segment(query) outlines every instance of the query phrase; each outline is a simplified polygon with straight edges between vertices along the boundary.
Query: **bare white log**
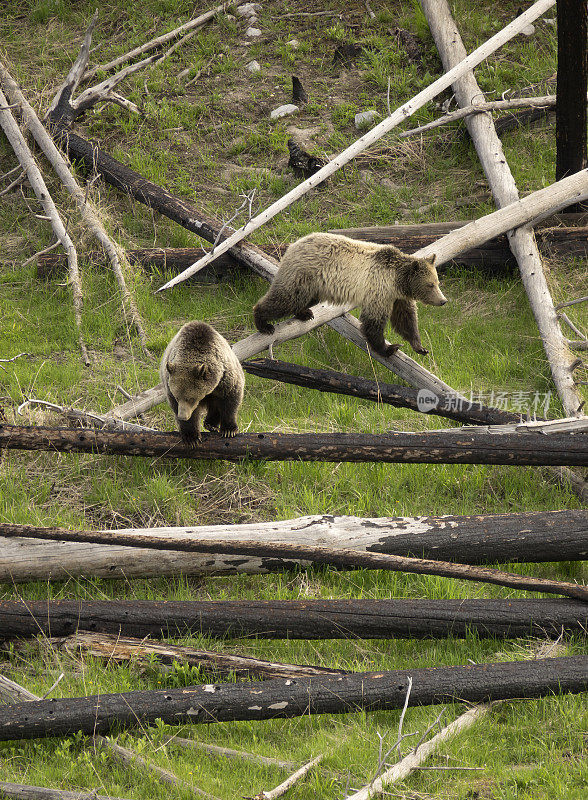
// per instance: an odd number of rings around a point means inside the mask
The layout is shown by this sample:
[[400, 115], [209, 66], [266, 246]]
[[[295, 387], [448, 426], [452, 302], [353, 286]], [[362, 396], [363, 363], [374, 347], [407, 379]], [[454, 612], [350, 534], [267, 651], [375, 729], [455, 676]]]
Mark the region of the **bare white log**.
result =
[[[545, 277], [540, 256], [532, 230], [526, 227], [512, 229], [508, 234], [510, 247], [517, 260], [523, 283], [538, 326], [557, 391], [567, 416], [575, 415], [581, 406], [581, 400], [576, 392], [571, 367], [572, 355], [567, 347], [558, 322], [557, 316]], [[519, 194], [490, 114], [477, 114], [466, 118], [466, 124], [477, 151], [496, 203], [500, 207], [507, 206], [518, 200]], [[421, 5], [445, 68], [448, 74], [461, 62], [466, 52], [446, 0], [421, 0]], [[473, 73], [470, 69], [451, 81], [458, 104], [463, 107], [469, 106], [474, 98], [481, 97], [482, 93]]]
[[[335, 549], [353, 549], [404, 554], [426, 554], [430, 557], [458, 561], [467, 560], [467, 553], [477, 555], [471, 562], [492, 563], [499, 561], [580, 559], [588, 557], [586, 511], [487, 517], [399, 517], [363, 518], [325, 514], [277, 521], [226, 525], [121, 529], [120, 534], [144, 534], [163, 538], [238, 541], [265, 543], [286, 543], [291, 542]], [[197, 575], [218, 575], [236, 573], [263, 574], [279, 569], [279, 560], [239, 555], [206, 554], [161, 550], [155, 557], [152, 549], [110, 545], [45, 541], [25, 537], [3, 540], [0, 550], [0, 581], [12, 582], [57, 580], [80, 576], [120, 579], [188, 574]], [[288, 559], [305, 567], [310, 563], [301, 559]], [[566, 533], [566, 542], [558, 532], [561, 527]]]
[[435, 81], [385, 119], [317, 172], [281, 198], [234, 233], [203, 258], [163, 285], [158, 291], [170, 288], [189, 277], [245, 238], [295, 201], [335, 172], [341, 167], [403, 121], [449, 86], [458, 78], [480, 63], [516, 35], [526, 26], [555, 4], [555, 0], [539, 0], [498, 33], [474, 51], [451, 70]]
[[88, 82], [100, 71], [107, 72], [120, 66], [128, 61], [133, 59], [165, 44], [175, 38], [195, 28], [200, 27], [220, 13], [224, 12], [229, 4], [225, 3], [215, 7], [207, 12], [169, 32], [151, 40], [150, 41], [103, 65], [99, 65], [86, 71], [83, 76], [83, 81]]
[[[22, 167], [26, 172], [28, 180], [51, 223], [54, 232], [64, 248], [68, 258], [69, 280], [72, 289], [74, 314], [76, 325], [78, 329], [79, 342], [85, 364], [89, 365], [90, 361], [81, 332], [81, 313], [83, 300], [76, 248], [68, 233], [48, 190], [41, 173], [12, 113], [8, 108], [2, 108], [0, 112], [0, 124]], [[7, 107], [8, 103], [4, 94], [0, 89], [0, 105]]]
[[346, 800], [367, 800], [382, 794], [390, 784], [403, 780], [423, 763], [429, 755], [437, 749], [443, 742], [447, 741], [457, 734], [469, 728], [488, 713], [493, 704], [489, 703], [475, 706], [467, 711], [426, 742], [419, 745], [415, 750], [362, 789], [347, 796]]
[[315, 758], [298, 769], [284, 781], [272, 790], [260, 792], [254, 800], [276, 800], [283, 795], [296, 783], [304, 778], [310, 770], [322, 761], [324, 755], [320, 755]]
[[[123, 764], [133, 766], [137, 766], [151, 773], [164, 783], [178, 787], [206, 800], [218, 800], [218, 798], [179, 778], [171, 772], [143, 758], [135, 752], [121, 746], [103, 736], [96, 734], [88, 739], [92, 747], [105, 749], [114, 759]], [[0, 674], [0, 696], [9, 702], [36, 701], [44, 699], [32, 693], [17, 683]]]
[[127, 286], [123, 270], [123, 263], [130, 269], [125, 255], [121, 248], [110, 238], [103, 225], [94, 206], [88, 199], [76, 180], [64, 158], [43, 125], [35, 112], [4, 65], [0, 61], [0, 82], [13, 102], [18, 103], [27, 127], [62, 181], [67, 190], [75, 200], [77, 207], [93, 234], [103, 247], [108, 256], [121, 291], [123, 302], [136, 329], [144, 349], [146, 350], [146, 337], [140, 316], [134, 300]]
[[475, 103], [445, 115], [429, 123], [403, 132], [399, 134], [399, 138], [407, 138], [424, 133], [436, 128], [459, 120], [471, 115], [485, 112], [525, 107], [545, 108], [555, 106], [556, 102], [556, 95], [547, 95], [542, 97], [526, 98], [514, 98], [509, 100], [505, 100]]

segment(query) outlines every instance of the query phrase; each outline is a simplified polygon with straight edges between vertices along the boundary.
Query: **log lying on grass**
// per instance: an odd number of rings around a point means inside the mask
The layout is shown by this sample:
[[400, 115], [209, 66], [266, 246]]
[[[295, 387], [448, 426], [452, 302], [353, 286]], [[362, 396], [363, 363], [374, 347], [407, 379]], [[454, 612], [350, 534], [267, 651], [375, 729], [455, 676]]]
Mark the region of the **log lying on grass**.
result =
[[588, 603], [566, 599], [507, 600], [467, 599], [432, 600], [414, 599], [370, 600], [335, 600], [300, 601], [83, 601], [79, 600], [3, 601], [0, 605], [0, 639], [13, 639], [39, 635], [59, 637], [72, 635], [78, 630], [142, 638], [149, 636], [160, 639], [196, 635], [215, 637], [256, 637], [265, 639], [434, 638], [454, 637], [462, 638], [472, 633], [480, 637], [510, 638], [536, 636], [557, 638], [562, 632], [584, 635], [588, 624]]
[[[334, 229], [330, 232], [362, 240], [395, 245], [404, 252], [411, 253], [434, 242], [442, 236], [469, 223], [469, 219], [448, 222], [365, 227], [361, 228]], [[586, 221], [586, 214], [581, 221], [575, 219], [573, 214], [568, 215], [562, 214], [554, 222], [555, 227], [535, 228], [535, 236], [542, 252], [550, 256], [588, 258], [588, 227], [579, 223]], [[439, 265], [438, 272], [443, 273], [451, 263], [477, 267], [490, 274], [513, 274], [516, 270], [516, 261], [511, 253], [506, 235], [502, 234], [459, 254], [450, 261]], [[202, 247], [186, 248], [144, 248], [127, 251], [129, 262], [147, 269], [170, 269], [181, 270], [187, 267], [202, 255]], [[242, 266], [227, 252], [190, 279], [197, 283], [215, 283], [242, 271]], [[66, 272], [67, 260], [65, 254], [49, 254], [39, 255], [37, 262], [37, 278], [44, 279], [62, 276]], [[89, 253], [90, 260], [98, 262], [104, 259], [103, 253]], [[273, 257], [281, 257], [287, 246], [281, 246], [274, 249]]]
[[[251, 542], [287, 542], [428, 558], [471, 564], [487, 564], [518, 561], [533, 562], [588, 559], [588, 511], [571, 510], [497, 515], [363, 518], [327, 515], [311, 516], [280, 521], [235, 525], [220, 525], [176, 528], [120, 529], [121, 534], [148, 534], [152, 537], [190, 537], [200, 539], [247, 540]], [[12, 583], [35, 580], [50, 581], [80, 576], [124, 579], [184, 574], [209, 575], [242, 573], [257, 574], [309, 566], [306, 560], [161, 551], [155, 560], [151, 549], [131, 548], [116, 544], [105, 545], [57, 542], [20, 537], [3, 541], [0, 551], [0, 580]]]
[[438, 405], [426, 403], [420, 391], [407, 387], [378, 382], [330, 370], [311, 368], [273, 359], [260, 359], [252, 361], [244, 361], [241, 366], [247, 373], [270, 379], [321, 391], [347, 395], [399, 407], [436, 415], [468, 424], [501, 424], [520, 421], [520, 415], [487, 406], [474, 401], [470, 402], [446, 396], [438, 397]]
[[295, 678], [322, 675], [344, 674], [347, 670], [333, 669], [309, 665], [300, 665], [266, 661], [252, 656], [225, 653], [184, 646], [164, 645], [141, 639], [116, 635], [100, 634], [78, 631], [74, 635], [64, 638], [50, 638], [47, 642], [48, 647], [61, 649], [75, 656], [79, 654], [105, 659], [109, 662], [130, 662], [153, 667], [155, 663], [170, 666], [176, 663], [193, 665], [221, 676], [233, 675], [243, 678], [257, 677], [263, 679], [282, 678]]
[[[375, 226], [341, 229], [334, 229], [330, 232], [348, 236], [352, 238], [384, 244], [393, 244], [405, 252], [412, 253], [435, 242], [438, 238], [466, 225], [470, 221], [457, 220], [447, 222], [404, 225]], [[555, 221], [558, 226], [551, 227], [535, 228], [535, 236], [542, 252], [547, 255], [565, 257], [588, 257], [588, 227], [575, 224], [574, 215], [561, 215]], [[516, 270], [516, 260], [511, 252], [506, 234], [502, 234], [457, 255], [451, 261], [439, 266], [438, 270], [440, 274], [452, 263], [479, 267], [492, 274], [513, 274]], [[41, 258], [50, 262], [64, 258], [60, 255], [48, 255]]]
[[538, 697], [569, 692], [578, 693], [588, 690], [588, 656], [545, 659], [450, 667], [372, 672], [296, 680], [284, 679], [242, 684], [211, 684], [158, 691], [139, 691], [117, 694], [39, 701], [0, 708], [0, 741], [72, 735], [77, 732], [105, 734], [116, 728], [152, 725], [157, 720], [174, 725], [285, 718], [314, 714], [398, 709], [404, 707], [409, 677], [413, 680], [408, 705], [415, 706], [453, 702], [482, 702], [511, 698]]
[[80, 542], [145, 547], [156, 550], [178, 550], [189, 552], [223, 553], [264, 557], [303, 559], [317, 565], [356, 569], [378, 569], [416, 574], [434, 575], [472, 581], [478, 581], [528, 591], [537, 591], [566, 596], [588, 602], [588, 588], [575, 583], [526, 576], [489, 568], [441, 561], [407, 557], [349, 549], [321, 547], [288, 543], [212, 540], [202, 542], [192, 538], [163, 539], [159, 537], [103, 531], [72, 531], [59, 528], [45, 528], [2, 523], [0, 527], [0, 537], [24, 536], [57, 541]]
[[193, 447], [183, 442], [177, 433], [128, 432], [82, 429], [54, 428], [0, 424], [0, 448], [73, 453], [85, 453], [167, 458], [210, 459], [237, 461], [246, 458], [269, 460], [343, 462], [485, 464], [528, 466], [554, 465], [588, 466], [588, 434], [545, 434], [533, 432], [518, 433], [447, 431], [416, 433], [393, 432], [378, 435], [357, 433], [286, 434], [269, 432], [240, 434], [230, 440], [215, 434], [204, 434], [202, 441]]
[[96, 793], [96, 790], [69, 791], [2, 781], [0, 781], [0, 798], [10, 798], [16, 800], [124, 800], [121, 798], [117, 798]]

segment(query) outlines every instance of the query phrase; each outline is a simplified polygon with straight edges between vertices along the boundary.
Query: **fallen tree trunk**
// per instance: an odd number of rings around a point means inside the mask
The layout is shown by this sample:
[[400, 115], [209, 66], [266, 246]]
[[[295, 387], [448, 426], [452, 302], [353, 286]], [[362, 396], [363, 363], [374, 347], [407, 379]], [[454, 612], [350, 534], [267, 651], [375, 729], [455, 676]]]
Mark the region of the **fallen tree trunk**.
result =
[[321, 547], [287, 543], [283, 544], [228, 540], [199, 541], [193, 538], [165, 538], [132, 534], [126, 535], [119, 532], [73, 531], [57, 528], [41, 528], [25, 525], [0, 524], [0, 537], [26, 536], [57, 541], [82, 542], [105, 544], [122, 544], [133, 547], [145, 547], [156, 550], [178, 550], [188, 552], [227, 553], [237, 555], [251, 555], [261, 557], [306, 560], [313, 564], [355, 569], [379, 569], [429, 575], [484, 582], [526, 591], [536, 591], [558, 594], [588, 602], [588, 588], [575, 583], [530, 577], [483, 567], [355, 550]]
[[557, 638], [562, 632], [582, 634], [588, 624], [588, 603], [570, 599], [474, 600], [469, 599], [427, 600], [411, 598], [384, 600], [236, 601], [84, 601], [80, 600], [4, 601], [0, 604], [0, 640], [36, 636], [69, 636], [79, 630], [135, 637], [171, 638], [198, 635], [213, 637], [256, 637], [265, 639], [432, 638], [454, 637], [463, 638], [472, 633], [480, 637], [512, 638], [534, 636]]
[[52, 638], [47, 641], [48, 647], [63, 650], [74, 656], [82, 655], [105, 659], [109, 662], [130, 662], [144, 666], [153, 667], [155, 663], [172, 666], [175, 662], [197, 666], [207, 671], [225, 677], [233, 675], [242, 678], [257, 677], [263, 679], [279, 678], [294, 678], [322, 675], [344, 674], [346, 670], [332, 669], [309, 665], [303, 665], [272, 662], [245, 655], [230, 654], [184, 646], [164, 645], [137, 638], [77, 631], [74, 635], [66, 638]]
[[[202, 253], [202, 247], [196, 248], [143, 248], [127, 251], [129, 263], [153, 270], [180, 269], [189, 264]], [[200, 273], [194, 279], [194, 283], [217, 283], [242, 271], [242, 267], [230, 254], [226, 254]], [[37, 258], [36, 277], [41, 280], [61, 277], [65, 271], [67, 264], [67, 258], [61, 254], [45, 254]], [[104, 259], [104, 255], [96, 251], [86, 255], [87, 259], [95, 263], [101, 263]], [[280, 250], [285, 251], [285, 247]]]
[[17, 426], [0, 423], [0, 448], [76, 453], [84, 453], [166, 458], [213, 459], [237, 461], [246, 457], [267, 460], [345, 462], [359, 463], [374, 461], [381, 463], [448, 463], [501, 464], [523, 466], [559, 465], [588, 466], [587, 434], [498, 433], [449, 431], [442, 432], [369, 434], [355, 433], [284, 434], [280, 433], [243, 433], [231, 439], [214, 434], [203, 434], [202, 442], [194, 447], [183, 442], [177, 433], [127, 432], [100, 430]]
[[477, 402], [457, 401], [455, 397], [437, 397], [438, 405], [429, 408], [417, 390], [401, 386], [382, 383], [330, 370], [311, 368], [273, 359], [261, 359], [253, 361], [245, 361], [241, 364], [245, 372], [258, 376], [321, 391], [347, 395], [421, 412], [428, 413], [469, 424], [500, 424], [520, 421], [521, 415], [486, 406]]
[[[573, 357], [565, 343], [543, 270], [541, 259], [531, 229], [526, 227], [512, 228], [508, 234], [510, 247], [517, 260], [521, 276], [543, 343], [555, 386], [567, 417], [579, 413], [583, 404], [576, 391], [572, 371]], [[497, 205], [499, 208], [508, 206], [519, 199], [517, 187], [503, 152], [500, 140], [496, 133], [491, 114], [485, 113], [466, 118], [465, 123], [471, 136]], [[466, 52], [446, 0], [421, 0], [421, 5], [445, 69], [449, 71], [462, 62]], [[480, 97], [481, 91], [472, 70], [461, 75], [452, 85], [459, 105], [463, 107], [471, 104], [473, 98]], [[586, 85], [583, 89], [585, 99]]]
[[[412, 253], [435, 242], [438, 238], [466, 225], [469, 221], [457, 220], [444, 223], [434, 223], [407, 225], [376, 226], [359, 228], [333, 229], [331, 232], [362, 240], [394, 245], [405, 252]], [[588, 227], [573, 225], [566, 215], [559, 215], [556, 221], [561, 224], [554, 227], [535, 228], [535, 236], [542, 250], [546, 255], [569, 257], [588, 257]], [[493, 274], [512, 274], [516, 267], [516, 260], [511, 252], [506, 234], [502, 234], [452, 257], [452, 262], [467, 266], [483, 267], [484, 271]], [[64, 258], [60, 255], [48, 255], [41, 258], [50, 262]], [[439, 266], [438, 271], [442, 273], [448, 262]]]
[[123, 800], [120, 798], [98, 794], [95, 789], [86, 791], [69, 791], [2, 781], [0, 781], [0, 797], [5, 798], [10, 798], [14, 800]]
[[254, 684], [215, 684], [154, 691], [140, 691], [117, 694], [39, 701], [0, 708], [0, 740], [9, 740], [72, 735], [76, 732], [105, 734], [116, 728], [154, 724], [156, 720], [175, 725], [197, 724], [241, 720], [257, 720], [294, 717], [312, 714], [398, 709], [404, 707], [409, 677], [413, 682], [408, 705], [415, 706], [453, 702], [484, 702], [509, 698], [536, 697], [570, 692], [577, 693], [588, 690], [588, 656], [558, 658], [438, 668], [426, 668], [293, 680], [278, 679]]
[[[334, 229], [329, 231], [354, 238], [386, 244], [393, 244], [404, 252], [411, 253], [434, 242], [440, 237], [470, 222], [459, 220], [454, 222], [383, 226], [343, 229]], [[588, 227], [572, 224], [577, 220], [567, 220], [568, 215], [562, 214], [558, 219], [559, 227], [536, 227], [535, 236], [542, 252], [549, 256], [588, 258]], [[439, 265], [438, 271], [441, 275], [451, 263], [476, 267], [489, 274], [512, 274], [516, 269], [516, 262], [509, 247], [506, 234], [502, 234], [456, 255], [449, 262]], [[202, 248], [145, 248], [127, 251], [129, 262], [147, 269], [182, 269], [194, 262], [202, 253]], [[236, 259], [228, 252], [194, 275], [191, 280], [197, 283], [216, 283], [240, 272], [242, 268]], [[62, 276], [66, 270], [67, 260], [65, 254], [43, 254], [37, 260], [37, 278], [44, 279]], [[273, 255], [268, 257], [281, 258], [287, 247], [283, 246], [273, 248]], [[88, 254], [89, 259], [98, 263], [104, 256], [97, 252]]]
[[[341, 548], [364, 549], [368, 551], [476, 564], [519, 561], [532, 562], [582, 560], [588, 557], [588, 511], [562, 511], [496, 515], [378, 518], [341, 517], [325, 515], [273, 522], [236, 525], [174, 528], [155, 528], [142, 531], [154, 537], [196, 537], [200, 540], [224, 538], [264, 542], [297, 542]], [[155, 560], [150, 549], [125, 547], [119, 544], [105, 545], [45, 541], [20, 537], [4, 541], [0, 550], [0, 580], [15, 583], [34, 580], [49, 581], [79, 576], [121, 579], [178, 575], [258, 574], [309, 566], [305, 560], [161, 551]], [[141, 530], [123, 529], [120, 533], [141, 533]]]

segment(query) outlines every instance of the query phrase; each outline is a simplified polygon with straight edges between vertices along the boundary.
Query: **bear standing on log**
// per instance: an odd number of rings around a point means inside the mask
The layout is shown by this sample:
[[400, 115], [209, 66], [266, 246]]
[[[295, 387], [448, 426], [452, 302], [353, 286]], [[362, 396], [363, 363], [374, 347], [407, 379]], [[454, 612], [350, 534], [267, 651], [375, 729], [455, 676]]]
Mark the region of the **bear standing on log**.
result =
[[160, 377], [166, 392], [167, 399], [175, 415], [181, 436], [188, 443], [192, 445], [201, 440], [200, 432], [202, 421], [208, 430], [219, 431], [222, 436], [233, 437], [238, 431], [237, 414], [243, 399], [245, 380], [243, 370], [228, 341], [211, 326], [201, 321], [193, 321], [184, 325], [173, 338], [165, 349], [160, 366]]
[[394, 246], [355, 240], [341, 235], [326, 233], [311, 233], [290, 245], [282, 259], [277, 273], [267, 293], [258, 301], [253, 310], [255, 325], [260, 332], [270, 334], [275, 330], [270, 321], [289, 316], [305, 321], [314, 318], [310, 306], [320, 302], [361, 307], [360, 321], [363, 334], [373, 350], [380, 355], [389, 356], [399, 348], [400, 344], [385, 345], [384, 328], [389, 318], [393, 329], [409, 343], [416, 352], [426, 354], [419, 335], [416, 300], [439, 307], [447, 302], [439, 287], [439, 279], [434, 265], [435, 257], [418, 258], [404, 253]]

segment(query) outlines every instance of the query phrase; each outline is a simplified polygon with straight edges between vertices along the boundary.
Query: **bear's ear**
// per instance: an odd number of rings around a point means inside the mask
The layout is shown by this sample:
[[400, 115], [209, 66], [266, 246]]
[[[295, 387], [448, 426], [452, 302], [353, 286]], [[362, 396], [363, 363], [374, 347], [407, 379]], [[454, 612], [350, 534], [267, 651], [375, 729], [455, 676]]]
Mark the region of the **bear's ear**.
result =
[[171, 363], [168, 361], [166, 364], [166, 368], [169, 375], [173, 375], [176, 369], [175, 365]]
[[431, 266], [435, 264], [436, 258], [436, 253], [433, 253], [431, 256], [426, 259], [426, 260]]

